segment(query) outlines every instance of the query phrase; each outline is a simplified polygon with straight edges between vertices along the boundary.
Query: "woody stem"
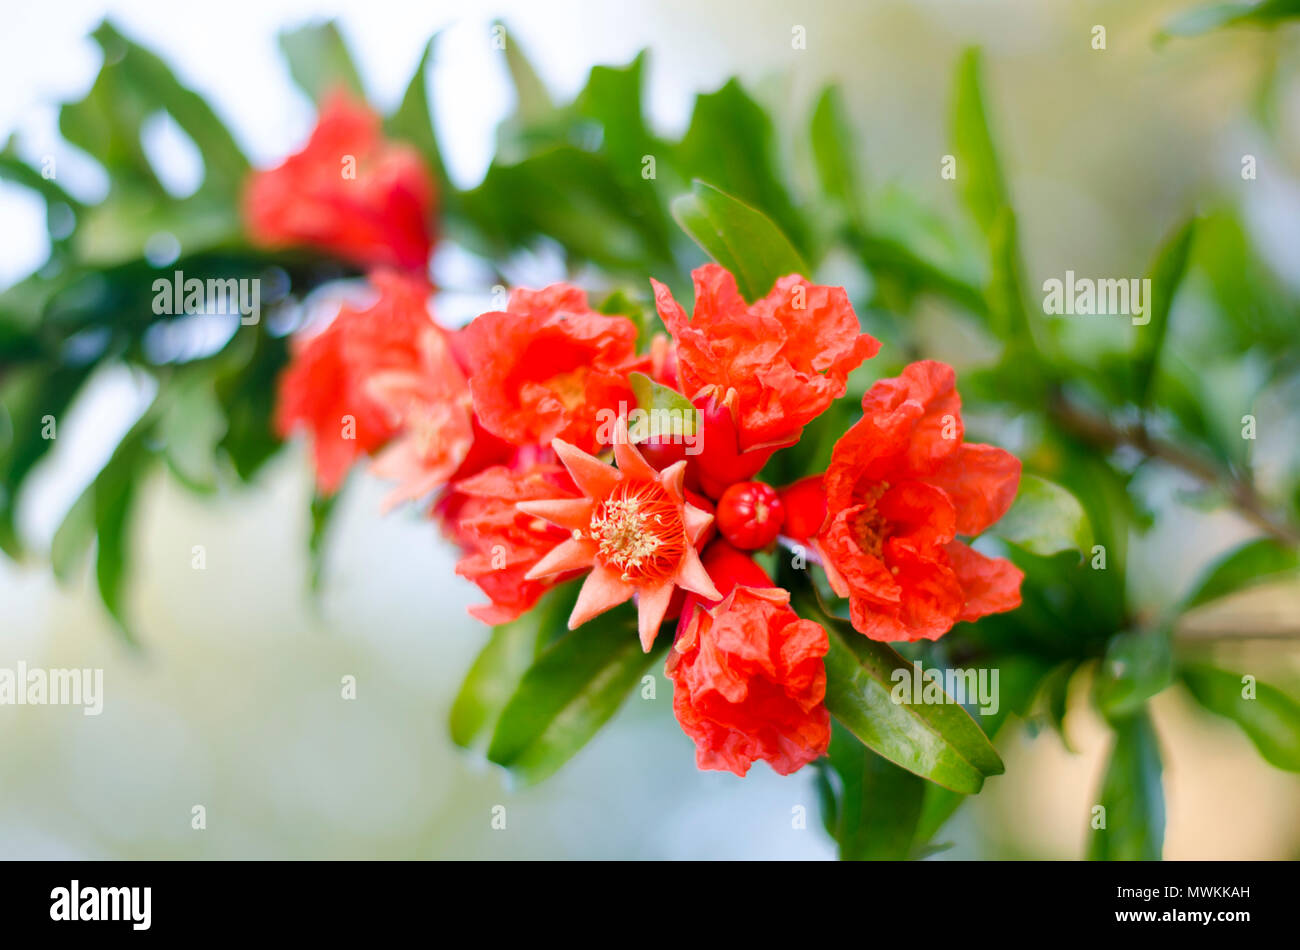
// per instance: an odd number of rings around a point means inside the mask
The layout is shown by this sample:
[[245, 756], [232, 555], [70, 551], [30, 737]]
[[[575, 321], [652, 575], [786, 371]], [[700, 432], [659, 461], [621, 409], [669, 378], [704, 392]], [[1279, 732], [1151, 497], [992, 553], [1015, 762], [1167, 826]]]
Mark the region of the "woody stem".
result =
[[1220, 488], [1226, 493], [1235, 509], [1247, 520], [1273, 538], [1287, 545], [1300, 545], [1300, 530], [1284, 519], [1277, 516], [1260, 496], [1253, 482], [1195, 453], [1152, 435], [1144, 423], [1116, 424], [1104, 416], [1075, 405], [1058, 392], [1053, 397], [1049, 410], [1053, 419], [1072, 435], [1089, 444], [1109, 450], [1121, 445], [1133, 447], [1144, 454], [1191, 475], [1206, 485]]

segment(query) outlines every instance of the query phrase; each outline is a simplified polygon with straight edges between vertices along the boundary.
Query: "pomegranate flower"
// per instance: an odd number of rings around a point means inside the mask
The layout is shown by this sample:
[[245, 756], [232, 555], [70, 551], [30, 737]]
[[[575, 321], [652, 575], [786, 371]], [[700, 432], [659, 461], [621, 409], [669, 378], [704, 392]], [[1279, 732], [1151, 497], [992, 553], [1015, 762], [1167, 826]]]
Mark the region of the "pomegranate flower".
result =
[[721, 602], [707, 607], [688, 597], [665, 671], [674, 684], [673, 710], [684, 731], [695, 740], [698, 768], [727, 770], [743, 777], [756, 759], [763, 759], [780, 775], [791, 773], [826, 753], [830, 737], [830, 716], [823, 703], [826, 681], [823, 658], [829, 649], [829, 638], [820, 624], [799, 618], [789, 606], [789, 593], [775, 586], [756, 562], [720, 540], [710, 545], [703, 560], [715, 582], [729, 592]]
[[[879, 380], [863, 398], [864, 416], [835, 445], [821, 498], [807, 479], [786, 491], [787, 532], [821, 523], [815, 540], [833, 589], [850, 600], [852, 626], [872, 639], [889, 641], [937, 639], [957, 623], [1019, 606], [1022, 572], [1005, 559], [985, 557], [955, 537], [980, 533], [1005, 513], [1016, 496], [1021, 462], [1002, 448], [964, 442], [954, 370], [945, 364], [926, 360], [909, 365], [898, 378]], [[824, 505], [824, 519], [809, 510]]]
[[733, 389], [737, 395], [737, 422], [740, 452], [791, 445], [799, 439], [803, 428], [845, 393], [847, 375], [879, 350], [879, 342], [863, 332], [844, 289], [811, 284], [795, 273], [779, 279], [766, 297], [749, 306], [739, 294], [733, 274], [713, 263], [693, 271], [696, 298], [693, 317], [689, 318], [666, 286], [652, 280], [658, 312], [677, 344], [678, 376], [683, 392], [695, 403], [704, 389], [715, 393], [724, 402]]
[[321, 110], [318, 123], [304, 149], [273, 169], [253, 174], [244, 194], [244, 214], [251, 238], [268, 246], [305, 245], [316, 247], [365, 267], [385, 266], [423, 273], [433, 242], [431, 226], [435, 210], [435, 185], [416, 149], [384, 141], [381, 135], [381, 119], [366, 106], [339, 92], [328, 99]]
[[602, 415], [618, 416], [620, 407], [636, 404], [627, 376], [632, 369], [650, 369], [650, 361], [635, 356], [636, 326], [625, 317], [604, 315], [589, 309], [584, 291], [566, 284], [556, 284], [539, 291], [519, 289], [512, 292], [506, 310], [481, 314], [462, 332], [476, 410], [485, 428], [517, 446], [546, 445], [558, 437], [588, 452], [598, 449]]
[[395, 435], [400, 421], [394, 416], [392, 403], [370, 388], [371, 378], [394, 373], [401, 379], [419, 375], [433, 343], [429, 335], [441, 333], [426, 306], [429, 289], [423, 282], [380, 270], [369, 279], [380, 295], [372, 305], [362, 310], [344, 303], [333, 321], [316, 335], [295, 337], [291, 345], [291, 361], [280, 381], [275, 426], [282, 437], [302, 427], [311, 434], [318, 488], [325, 495], [337, 490], [355, 459], [379, 449]]
[[543, 556], [566, 538], [565, 531], [536, 516], [524, 513], [515, 506], [520, 501], [579, 497], [567, 472], [552, 459], [516, 466], [496, 465], [455, 483], [452, 492], [456, 515], [447, 521], [464, 553], [455, 571], [478, 585], [490, 600], [489, 604], [471, 606], [470, 614], [485, 623], [494, 625], [512, 621], [535, 605], [547, 590], [572, 576], [563, 573], [538, 579], [525, 577]]
[[518, 510], [544, 519], [570, 532], [570, 536], [541, 559], [525, 576], [529, 580], [580, 569], [590, 569], [569, 620], [570, 630], [636, 595], [640, 642], [648, 653], [677, 586], [715, 600], [719, 596], [695, 549], [713, 521], [711, 515], [686, 501], [683, 482], [685, 462], [676, 462], [661, 472], [653, 468], [627, 439], [626, 424], [620, 421], [616, 428], [614, 450], [617, 469], [562, 440], [556, 438], [551, 445], [584, 497], [519, 502]]

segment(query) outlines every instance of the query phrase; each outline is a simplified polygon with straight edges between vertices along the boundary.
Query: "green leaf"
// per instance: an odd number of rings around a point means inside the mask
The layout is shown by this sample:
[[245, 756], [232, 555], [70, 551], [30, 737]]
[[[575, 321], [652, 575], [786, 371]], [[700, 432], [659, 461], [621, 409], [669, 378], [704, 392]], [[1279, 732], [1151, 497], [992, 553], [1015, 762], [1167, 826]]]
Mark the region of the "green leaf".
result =
[[866, 746], [902, 768], [952, 790], [968, 794], [979, 792], [985, 777], [1003, 773], [1004, 765], [987, 737], [962, 706], [946, 696], [942, 703], [925, 703], [922, 696], [907, 702], [894, 702], [892, 695], [901, 677], [912, 678], [913, 666], [889, 646], [856, 633], [845, 621], [827, 615], [809, 594], [800, 594], [797, 612], [824, 625], [830, 639], [830, 650], [825, 659], [827, 679], [825, 707]]
[[1277, 768], [1300, 773], [1300, 704], [1277, 688], [1263, 683], [1252, 683], [1254, 696], [1246, 698], [1247, 686], [1240, 675], [1203, 665], [1188, 665], [1181, 670], [1182, 680], [1196, 701], [1207, 710], [1236, 722], [1255, 745], [1264, 759]]
[[1186, 273], [1197, 225], [1194, 217], [1184, 223], [1163, 243], [1151, 268], [1148, 323], [1136, 326], [1136, 344], [1133, 356], [1135, 400], [1140, 407], [1150, 403], [1156, 369], [1168, 330], [1170, 313], [1180, 285]]
[[1148, 715], [1144, 711], [1116, 725], [1114, 742], [1101, 790], [1100, 804], [1104, 807], [1106, 828], [1090, 828], [1089, 860], [1157, 860], [1161, 858], [1165, 826], [1165, 811], [1158, 740]]
[[689, 128], [675, 151], [684, 177], [707, 181], [774, 221], [795, 247], [808, 251], [806, 228], [782, 182], [777, 168], [775, 131], [772, 122], [760, 105], [733, 79], [716, 92], [697, 97]]
[[334, 494], [326, 496], [315, 491], [310, 503], [310, 528], [308, 545], [309, 563], [309, 589], [313, 592], [319, 592], [322, 588], [322, 582], [326, 559], [329, 528], [338, 505], [338, 501], [345, 486], [341, 486]]
[[554, 110], [554, 106], [545, 86], [531, 62], [514, 36], [510, 35], [500, 21], [494, 21], [493, 29], [498, 30], [503, 43], [506, 63], [516, 95], [514, 120], [522, 126], [546, 120]]
[[1157, 42], [1163, 42], [1174, 36], [1192, 36], [1229, 26], [1250, 25], [1264, 27], [1275, 26], [1290, 18], [1300, 17], [1300, 0], [1262, 0], [1262, 2], [1236, 2], [1214, 3], [1187, 10], [1173, 16], [1156, 36]]
[[814, 161], [823, 192], [843, 209], [848, 224], [859, 232], [866, 228], [866, 218], [857, 159], [855, 155], [854, 132], [847, 116], [839, 87], [832, 84], [824, 89], [815, 106], [811, 122], [811, 142]]
[[223, 408], [217, 399], [210, 376], [200, 372], [193, 372], [167, 387], [165, 406], [160, 415], [157, 434], [165, 449], [165, 458], [172, 472], [193, 491], [210, 492], [216, 490], [218, 473], [217, 446], [225, 434], [227, 426]]
[[1181, 610], [1185, 611], [1252, 586], [1293, 574], [1300, 569], [1300, 551], [1270, 539], [1265, 538], [1250, 541], [1231, 551], [1209, 568], [1182, 602]]
[[532, 609], [511, 622], [494, 627], [488, 642], [471, 667], [453, 704], [450, 715], [450, 735], [457, 745], [467, 748], [489, 735], [506, 705], [517, 689], [522, 678], [535, 661], [540, 650], [565, 632], [567, 619], [576, 599], [578, 583], [572, 582], [549, 591]]
[[[672, 433], [678, 435], [693, 435], [698, 423], [697, 412], [693, 404], [682, 394], [642, 373], [634, 372], [629, 374], [628, 379], [639, 408], [649, 413], [660, 413], [667, 414], [660, 417], [670, 419], [675, 429], [677, 420], [681, 420], [681, 431]], [[632, 441], [641, 441], [650, 434], [644, 432], [639, 438], [637, 431], [630, 433]]]
[[93, 34], [106, 56], [105, 70], [119, 70], [125, 88], [142, 103], [166, 111], [191, 139], [202, 157], [204, 168], [203, 188], [214, 190], [227, 198], [236, 195], [248, 173], [248, 162], [232, 135], [203, 97], [182, 85], [167, 65], [158, 56], [126, 39], [109, 22], [103, 22]]
[[439, 34], [435, 34], [428, 42], [398, 108], [386, 121], [386, 129], [389, 134], [410, 144], [420, 151], [439, 185], [439, 194], [445, 212], [447, 200], [453, 200], [456, 193], [449, 181], [434, 128], [426, 83], [428, 73]]
[[366, 97], [361, 79], [341, 34], [333, 21], [310, 24], [280, 33], [278, 39], [280, 48], [287, 61], [293, 81], [318, 105], [330, 94], [340, 89], [365, 102]]
[[1094, 698], [1100, 711], [1112, 721], [1130, 716], [1144, 708], [1147, 701], [1173, 682], [1173, 659], [1169, 631], [1129, 631], [1116, 635], [1110, 640], [1094, 681]]
[[902, 860], [910, 856], [927, 784], [920, 777], [895, 765], [868, 749], [846, 729], [836, 723], [829, 750], [830, 763], [839, 779], [840, 789], [837, 796], [832, 835], [839, 844], [839, 855], [842, 860]]
[[525, 783], [533, 783], [548, 777], [578, 752], [616, 711], [643, 676], [668, 648], [671, 636], [659, 636], [651, 653], [643, 654], [637, 634], [636, 611], [629, 603], [592, 619], [560, 639], [543, 652], [521, 680], [498, 720], [488, 750], [488, 759], [507, 768]]
[[706, 183], [696, 180], [691, 194], [682, 196], [672, 202], [672, 212], [681, 227], [716, 261], [735, 275], [740, 293], [749, 303], [761, 298], [770, 291], [778, 278], [794, 273], [808, 275], [808, 269], [791, 243], [775, 224], [754, 208]]
[[1003, 172], [989, 124], [982, 85], [982, 63], [980, 51], [970, 47], [964, 53], [957, 68], [952, 119], [952, 140], [957, 161], [956, 176], [962, 196], [973, 217], [987, 235], [992, 233], [1003, 210], [1011, 206]]
[[1086, 555], [1092, 545], [1091, 526], [1082, 505], [1074, 495], [1060, 485], [1032, 474], [1024, 474], [1021, 478], [1018, 494], [1010, 510], [990, 529], [992, 533], [1023, 548], [1033, 554], [1047, 556], [1070, 550]]

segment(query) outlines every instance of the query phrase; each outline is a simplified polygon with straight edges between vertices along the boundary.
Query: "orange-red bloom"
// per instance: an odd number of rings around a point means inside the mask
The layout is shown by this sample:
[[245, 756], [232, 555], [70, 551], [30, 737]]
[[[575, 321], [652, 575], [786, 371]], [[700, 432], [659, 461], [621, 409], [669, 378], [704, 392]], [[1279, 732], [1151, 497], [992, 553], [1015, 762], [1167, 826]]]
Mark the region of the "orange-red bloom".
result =
[[[939, 362], [923, 361], [909, 365], [899, 377], [878, 381], [863, 398], [864, 416], [837, 442], [824, 481], [826, 518], [815, 541], [835, 592], [849, 598], [853, 627], [873, 639], [889, 641], [935, 639], [958, 623], [1019, 606], [1022, 572], [1005, 559], [986, 557], [956, 539], [956, 535], [977, 535], [1004, 514], [1016, 497], [1021, 462], [1009, 453], [989, 445], [965, 443], [953, 368]], [[809, 482], [803, 481], [783, 498], [789, 510], [810, 507]], [[814, 524], [807, 514], [795, 512], [792, 523]]]
[[570, 572], [536, 579], [526, 576], [544, 555], [566, 539], [566, 532], [543, 519], [518, 510], [517, 501], [580, 497], [565, 469], [553, 461], [539, 461], [517, 469], [499, 464], [454, 484], [455, 516], [447, 522], [465, 552], [455, 571], [477, 584], [490, 600], [490, 604], [470, 606], [469, 613], [485, 623], [494, 625], [509, 622], [533, 607], [546, 590], [575, 575]]
[[512, 292], [506, 310], [481, 314], [465, 329], [463, 337], [475, 407], [485, 428], [516, 446], [546, 445], [558, 437], [586, 451], [596, 451], [601, 443], [601, 429], [619, 415], [620, 407], [636, 405], [626, 374], [633, 369], [649, 369], [649, 361], [635, 357], [636, 326], [625, 317], [603, 315], [588, 309], [585, 292], [566, 284], [556, 284], [538, 291], [519, 289]]
[[763, 759], [779, 774], [789, 774], [825, 753], [830, 739], [830, 717], [823, 704], [826, 681], [823, 659], [829, 648], [828, 636], [819, 624], [799, 618], [789, 606], [789, 593], [774, 586], [754, 561], [722, 542], [714, 542], [705, 554], [705, 563], [719, 587], [732, 586], [725, 599], [711, 607], [697, 606], [690, 597], [684, 609], [677, 639], [666, 663], [666, 673], [674, 684], [673, 710], [684, 731], [696, 741], [698, 768], [727, 770], [743, 777], [756, 759]]
[[389, 266], [424, 273], [433, 241], [431, 229], [435, 211], [435, 185], [416, 149], [382, 139], [380, 118], [364, 105], [339, 92], [326, 101], [307, 145], [276, 168], [253, 174], [244, 195], [244, 213], [253, 240], [270, 246], [301, 245], [316, 247], [366, 267]]
[[804, 427], [845, 392], [847, 375], [879, 350], [879, 342], [860, 331], [859, 323], [843, 288], [814, 285], [795, 274], [780, 278], [768, 295], [750, 306], [740, 297], [734, 277], [721, 266], [710, 264], [693, 271], [696, 298], [693, 317], [689, 318], [665, 286], [652, 280], [659, 313], [677, 343], [678, 373], [682, 391], [695, 403], [711, 391], [721, 403], [732, 390], [736, 391], [740, 450], [785, 446], [797, 441]]
[[569, 571], [590, 569], [569, 621], [570, 630], [636, 595], [640, 641], [648, 653], [677, 586], [715, 600], [719, 595], [697, 555], [696, 545], [712, 523], [713, 516], [686, 501], [683, 482], [685, 462], [677, 462], [660, 473], [628, 442], [626, 426], [620, 419], [613, 444], [617, 469], [557, 438], [551, 444], [584, 497], [520, 502], [519, 511], [546, 519], [570, 532], [570, 538], [557, 546], [527, 573], [528, 580]]
[[[372, 378], [405, 378], [422, 373], [442, 332], [427, 309], [428, 285], [382, 270], [370, 278], [379, 295], [375, 302], [363, 310], [344, 303], [329, 326], [315, 335], [293, 340], [291, 361], [281, 380], [276, 415], [277, 430], [284, 437], [297, 428], [307, 428], [312, 438], [317, 482], [323, 494], [335, 491], [356, 459], [383, 446], [396, 433], [400, 420], [393, 415], [393, 405], [370, 388]], [[461, 451], [458, 447], [449, 446], [449, 458]]]

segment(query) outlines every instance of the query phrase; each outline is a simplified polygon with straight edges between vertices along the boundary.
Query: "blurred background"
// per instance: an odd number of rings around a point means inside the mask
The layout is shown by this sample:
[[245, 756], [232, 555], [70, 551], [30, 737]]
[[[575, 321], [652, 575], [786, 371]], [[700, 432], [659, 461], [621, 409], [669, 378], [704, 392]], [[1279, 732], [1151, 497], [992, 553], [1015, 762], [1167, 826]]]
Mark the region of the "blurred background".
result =
[[[0, 707], [0, 857], [480, 857], [831, 858], [835, 850], [820, 828], [811, 769], [783, 780], [759, 764], [746, 779], [695, 771], [692, 746], [671, 718], [671, 688], [660, 673], [654, 699], [635, 694], [615, 720], [559, 774], [536, 789], [510, 789], [504, 774], [451, 745], [446, 712], [487, 632], [463, 612], [479, 593], [452, 573], [455, 555], [414, 511], [379, 516], [383, 485], [357, 478], [332, 525], [322, 596], [307, 594], [310, 466], [297, 444], [261, 472], [252, 489], [195, 498], [159, 467], [142, 488], [129, 597], [143, 652], [124, 649], [87, 578], [61, 589], [44, 563], [0, 560], [0, 666], [104, 667], [106, 703], [98, 718], [71, 707]], [[1171, 224], [1202, 201], [1232, 200], [1279, 279], [1300, 290], [1300, 85], [1275, 33], [1225, 32], [1153, 46], [1152, 34], [1182, 3], [913, 0], [909, 2], [767, 2], [336, 3], [265, 0], [179, 8], [166, 2], [11, 5], [0, 41], [0, 141], [17, 130], [28, 157], [56, 156], [62, 186], [91, 201], [107, 187], [101, 171], [58, 138], [57, 103], [80, 97], [99, 71], [100, 52], [87, 35], [106, 15], [128, 36], [162, 55], [183, 81], [207, 99], [259, 167], [301, 146], [315, 119], [311, 104], [292, 84], [274, 43], [277, 31], [320, 17], [337, 17], [376, 104], [395, 106], [432, 32], [443, 29], [429, 88], [450, 177], [465, 188], [482, 178], [513, 96], [489, 24], [503, 18], [560, 100], [573, 96], [593, 63], [622, 63], [649, 47], [649, 113], [664, 133], [681, 134], [695, 96], [738, 74], [751, 88], [804, 109], [826, 79], [838, 78], [860, 134], [873, 187], [900, 186], [942, 211], [955, 200], [937, 172], [946, 144], [953, 68], [963, 46], [985, 48], [987, 88], [1017, 204], [1030, 288], [1052, 276], [1137, 274]], [[1197, 710], [1175, 689], [1153, 703], [1165, 760], [1169, 859], [1300, 857], [1300, 779], [1266, 765], [1238, 729]], [[939, 857], [1081, 857], [1109, 740], [1077, 687], [1066, 723], [1072, 753], [1054, 733], [1018, 723], [998, 741], [1008, 767], [939, 836], [955, 845]], [[21, 498], [19, 528], [38, 552], [148, 397], [128, 370], [108, 370], [60, 426], [57, 446]], [[1228, 667], [1258, 669], [1283, 686], [1300, 679], [1300, 587], [1273, 584], [1186, 618], [1177, 636], [1211, 641]], [[1130, 581], [1151, 606], [1171, 602], [1207, 564], [1252, 533], [1231, 514], [1189, 509], [1132, 543]], [[14, 186], [0, 185], [0, 288], [31, 272], [47, 255], [44, 204]], [[162, 127], [153, 145], [182, 189], [195, 163]], [[1259, 406], [1260, 430], [1293, 431], [1296, 403], [1280, 396]], [[459, 324], [484, 308], [473, 293], [455, 292], [439, 302], [439, 317]], [[1273, 138], [1262, 142], [1253, 111], [1270, 81]], [[938, 332], [932, 357], [955, 359], [962, 343]], [[1244, 153], [1258, 155], [1258, 179], [1241, 180]], [[1091, 48], [1093, 25], [1107, 26], [1107, 49]], [[206, 807], [207, 830], [191, 830], [193, 806]], [[806, 27], [807, 50], [791, 49], [792, 27]], [[356, 676], [356, 700], [341, 699], [342, 677]], [[191, 549], [206, 547], [206, 570], [191, 568]], [[492, 828], [495, 805], [506, 806], [506, 828]]]

